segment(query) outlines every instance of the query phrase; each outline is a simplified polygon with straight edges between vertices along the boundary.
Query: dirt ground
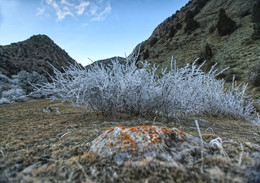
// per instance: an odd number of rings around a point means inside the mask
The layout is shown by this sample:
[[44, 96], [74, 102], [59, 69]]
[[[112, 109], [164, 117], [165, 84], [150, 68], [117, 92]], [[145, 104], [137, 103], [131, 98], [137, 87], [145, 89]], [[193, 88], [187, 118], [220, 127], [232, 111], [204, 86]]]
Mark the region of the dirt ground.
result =
[[[164, 121], [150, 120], [139, 117], [132, 117], [125, 115], [114, 117], [105, 117], [101, 115], [88, 113], [79, 108], [74, 107], [69, 104], [41, 99], [20, 103], [4, 104], [0, 105], [0, 182], [117, 182], [210, 182], [260, 182], [260, 127], [243, 121], [205, 117], [196, 118], [199, 122], [200, 127], [204, 141], [208, 143], [213, 139], [219, 137], [224, 141], [223, 145], [226, 156], [221, 152], [205, 156], [199, 161], [192, 165], [181, 168], [173, 168], [165, 163], [154, 161], [148, 161], [140, 163], [136, 165], [129, 163], [120, 166], [97, 155], [88, 151], [92, 141], [104, 131], [108, 128], [120, 125], [125, 126], [156, 125], [168, 127], [175, 127], [182, 131], [197, 137], [200, 137], [193, 119], [171, 120]], [[200, 168], [203, 161], [203, 169]]]

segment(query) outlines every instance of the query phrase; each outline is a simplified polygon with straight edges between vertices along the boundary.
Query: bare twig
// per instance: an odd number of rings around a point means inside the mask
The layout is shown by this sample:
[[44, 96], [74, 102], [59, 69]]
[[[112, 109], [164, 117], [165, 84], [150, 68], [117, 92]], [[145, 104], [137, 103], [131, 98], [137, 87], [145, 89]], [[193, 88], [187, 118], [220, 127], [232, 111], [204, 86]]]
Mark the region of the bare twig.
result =
[[199, 125], [197, 120], [195, 120], [196, 127], [197, 127], [201, 142], [201, 161], [202, 161], [201, 166], [201, 170], [202, 174], [204, 171], [203, 168], [204, 170], [204, 166], [203, 153], [203, 147], [204, 149], [203, 144], [203, 140], [202, 135], [200, 130]]
[[3, 156], [4, 158], [5, 156], [5, 155], [3, 151], [1, 149], [0, 152]]
[[60, 137], [63, 137], [71, 133], [72, 132], [67, 132]]
[[238, 166], [241, 166], [243, 154], [244, 154], [244, 149], [242, 143], [240, 143], [241, 149], [240, 158], [239, 156]]

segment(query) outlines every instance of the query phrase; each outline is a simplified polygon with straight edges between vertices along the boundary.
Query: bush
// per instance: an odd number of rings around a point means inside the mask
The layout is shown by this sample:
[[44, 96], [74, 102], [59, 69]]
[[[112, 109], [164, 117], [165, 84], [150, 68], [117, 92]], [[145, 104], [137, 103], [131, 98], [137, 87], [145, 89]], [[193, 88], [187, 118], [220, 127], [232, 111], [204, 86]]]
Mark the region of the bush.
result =
[[179, 30], [182, 28], [182, 24], [181, 23], [177, 23], [176, 25], [176, 29]]
[[25, 91], [23, 89], [17, 88], [16, 89], [12, 89], [5, 91], [2, 92], [2, 100], [5, 100], [6, 99], [10, 101], [27, 101], [27, 97]]
[[255, 4], [254, 5], [252, 12], [251, 19], [252, 17], [252, 22], [257, 23], [259, 24], [260, 22], [260, 10], [259, 12], [260, 6], [260, 0], [257, 0]]
[[258, 87], [260, 86], [260, 64], [257, 65], [257, 66], [252, 69], [249, 77], [249, 81], [253, 86]]
[[216, 27], [217, 26], [213, 25], [209, 28], [209, 33], [213, 33], [216, 29]]
[[[34, 72], [31, 74], [23, 70], [24, 71], [20, 71], [17, 75], [13, 75], [12, 78], [8, 78], [8, 77], [1, 73], [0, 74], [0, 104], [7, 103], [9, 103], [13, 101], [27, 101], [27, 96], [32, 92], [34, 88], [33, 88], [32, 84], [35, 85], [41, 84], [47, 82], [47, 78], [41, 75], [36, 72]], [[39, 98], [45, 95], [43, 93], [41, 94], [33, 95], [35, 94], [30, 95], [31, 97], [38, 98]]]
[[226, 13], [224, 9], [221, 9], [219, 13], [219, 17], [217, 25], [217, 29], [220, 36], [230, 35], [236, 28], [236, 23], [226, 15]]
[[148, 58], [149, 58], [149, 56], [150, 54], [148, 49], [146, 49], [143, 54], [143, 58], [144, 60]]
[[171, 26], [169, 30], [169, 38], [175, 37], [174, 36], [177, 32], [177, 30], [173, 27], [175, 26]]
[[203, 64], [198, 67], [196, 61], [192, 64], [180, 69], [176, 69], [176, 65], [167, 72], [163, 68], [160, 79], [156, 74], [158, 68], [150, 65], [146, 62], [143, 62], [143, 68], [139, 70], [135, 64], [136, 60], [128, 57], [125, 65], [121, 64], [117, 61], [112, 61], [113, 67], [106, 69], [102, 66], [95, 66], [92, 70], [86, 71], [77, 66], [72, 65], [66, 69], [64, 74], [54, 68], [55, 77], [52, 78], [53, 83], [46, 83], [36, 90], [35, 93], [44, 92], [50, 95], [52, 99], [60, 99], [70, 102], [75, 105], [82, 105], [93, 112], [101, 111], [106, 114], [115, 114], [119, 112], [126, 112], [137, 115], [162, 116], [168, 118], [182, 116], [189, 116], [205, 114], [215, 116], [229, 117], [251, 121], [256, 119], [257, 114], [251, 102], [246, 99], [245, 93], [246, 85], [241, 88], [234, 84], [232, 89], [226, 91], [224, 87], [224, 80], [218, 80], [214, 78], [218, 75], [214, 67], [207, 73], [202, 72], [200, 68]]
[[152, 47], [158, 42], [158, 38], [154, 37], [153, 37], [150, 42], [150, 46]]
[[22, 70], [16, 75], [12, 77], [17, 80], [17, 84], [23, 89], [27, 92], [25, 93], [28, 94], [32, 92], [34, 88], [32, 85], [42, 84], [43, 83], [47, 82], [47, 78], [45, 76], [41, 75], [38, 73], [34, 71], [33, 72], [32, 74], [27, 72], [28, 71]]
[[198, 28], [199, 28], [200, 25], [196, 20], [192, 19], [188, 19], [184, 30], [186, 34], [187, 33], [190, 34], [190, 33]]
[[11, 102], [11, 101], [5, 98], [0, 98], [0, 104], [7, 104]]
[[260, 39], [260, 10], [259, 12], [260, 6], [260, 0], [257, 0], [255, 4], [254, 5], [252, 12], [252, 16], [251, 16], [253, 24], [254, 23], [253, 27], [254, 31], [251, 37], [252, 37], [253, 40], [257, 40]]
[[[11, 88], [12, 82], [12, 80], [3, 74], [2, 73], [0, 70], [0, 99], [2, 96], [2, 92], [7, 90]], [[0, 103], [1, 105], [1, 101]], [[4, 103], [6, 103], [5, 101]]]

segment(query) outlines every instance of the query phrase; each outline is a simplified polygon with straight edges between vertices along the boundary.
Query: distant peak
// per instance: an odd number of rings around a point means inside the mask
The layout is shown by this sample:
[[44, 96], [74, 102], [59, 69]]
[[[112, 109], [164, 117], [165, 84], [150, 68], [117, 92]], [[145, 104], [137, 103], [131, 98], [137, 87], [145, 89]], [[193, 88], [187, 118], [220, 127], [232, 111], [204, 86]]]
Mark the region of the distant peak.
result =
[[31, 36], [28, 40], [30, 41], [34, 41], [38, 42], [41, 41], [48, 42], [52, 42], [54, 41], [47, 36], [48, 35], [44, 35], [38, 34], [40, 35], [35, 35]]

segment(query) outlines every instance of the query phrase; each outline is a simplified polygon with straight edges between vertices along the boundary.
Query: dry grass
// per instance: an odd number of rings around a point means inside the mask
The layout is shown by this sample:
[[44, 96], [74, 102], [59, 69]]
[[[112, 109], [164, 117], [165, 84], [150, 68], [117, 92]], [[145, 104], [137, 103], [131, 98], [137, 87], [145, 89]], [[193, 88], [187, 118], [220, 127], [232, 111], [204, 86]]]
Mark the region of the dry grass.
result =
[[[204, 141], [208, 143], [215, 138], [220, 136], [223, 140], [223, 148], [230, 158], [229, 160], [218, 153], [214, 155], [204, 157], [204, 173], [200, 172], [201, 161], [192, 166], [179, 169], [168, 167], [166, 163], [159, 162], [152, 160], [148, 162], [130, 163], [125, 165], [119, 166], [92, 153], [88, 152], [91, 141], [108, 128], [120, 125], [128, 126], [155, 125], [174, 127], [198, 137], [198, 133], [193, 119], [177, 120], [158, 122], [150, 121], [140, 118], [121, 115], [122, 116], [106, 117], [96, 114], [89, 114], [78, 108], [72, 107], [59, 101], [37, 100], [32, 100], [28, 102], [8, 104], [0, 105], [0, 182], [92, 182], [158, 182], [162, 180], [168, 182], [246, 182], [248, 175], [248, 170], [254, 170], [253, 154], [260, 157], [260, 151], [257, 149], [260, 144], [260, 127], [241, 121], [211, 118], [202, 118], [198, 119], [200, 128]], [[243, 143], [243, 153], [241, 158], [241, 147], [240, 143]]]

